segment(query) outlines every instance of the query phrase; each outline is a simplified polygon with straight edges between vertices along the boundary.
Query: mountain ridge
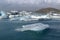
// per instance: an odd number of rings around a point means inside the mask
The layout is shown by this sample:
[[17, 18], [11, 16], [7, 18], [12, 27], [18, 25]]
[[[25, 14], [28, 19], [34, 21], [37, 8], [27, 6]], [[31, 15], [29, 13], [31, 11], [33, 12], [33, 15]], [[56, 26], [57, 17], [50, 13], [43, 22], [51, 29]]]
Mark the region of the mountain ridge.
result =
[[34, 12], [43, 13], [49, 13], [51, 11], [60, 12], [60, 10], [55, 8], [49, 8], [51, 7], [47, 8], [43, 8], [36, 11]]

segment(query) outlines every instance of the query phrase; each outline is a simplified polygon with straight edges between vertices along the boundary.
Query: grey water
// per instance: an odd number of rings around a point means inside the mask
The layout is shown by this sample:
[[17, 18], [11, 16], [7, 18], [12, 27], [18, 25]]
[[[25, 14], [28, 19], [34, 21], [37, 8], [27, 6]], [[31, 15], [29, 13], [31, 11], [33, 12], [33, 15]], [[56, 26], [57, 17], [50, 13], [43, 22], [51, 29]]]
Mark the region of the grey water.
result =
[[[43, 21], [35, 21], [27, 22], [15, 21], [2, 20], [0, 20], [0, 40], [60, 40], [60, 21], [58, 19], [57, 21], [55, 20]], [[31, 24], [33, 23], [39, 23], [48, 24], [49, 25], [49, 29], [48, 29], [41, 31], [36, 32], [38, 31], [27, 31], [21, 32], [15, 31], [16, 28], [20, 28], [22, 25]]]

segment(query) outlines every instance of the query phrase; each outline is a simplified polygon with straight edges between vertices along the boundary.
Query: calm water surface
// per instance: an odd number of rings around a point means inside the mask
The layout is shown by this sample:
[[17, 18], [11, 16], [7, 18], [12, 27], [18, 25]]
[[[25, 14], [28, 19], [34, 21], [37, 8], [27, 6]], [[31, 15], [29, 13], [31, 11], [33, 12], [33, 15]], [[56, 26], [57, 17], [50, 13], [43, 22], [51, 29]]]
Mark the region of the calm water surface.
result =
[[[8, 21], [0, 20], [0, 40], [60, 40], [60, 21], [54, 21], [56, 20], [51, 21], [53, 20], [49, 21], [40, 21], [28, 22], [15, 21]], [[40, 22], [38, 23], [48, 24], [50, 26], [49, 29], [47, 29], [42, 31], [36, 32], [38, 31], [33, 32], [35, 31], [31, 31], [19, 32], [14, 30], [17, 28], [19, 28], [23, 25], [35, 23], [36, 23]]]

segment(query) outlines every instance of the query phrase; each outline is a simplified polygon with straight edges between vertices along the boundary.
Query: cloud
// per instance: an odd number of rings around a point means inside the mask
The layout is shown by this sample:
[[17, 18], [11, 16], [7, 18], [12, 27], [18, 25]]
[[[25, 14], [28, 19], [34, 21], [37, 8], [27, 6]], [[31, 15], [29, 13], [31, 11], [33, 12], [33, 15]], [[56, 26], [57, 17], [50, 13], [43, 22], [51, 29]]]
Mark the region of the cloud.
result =
[[42, 1], [40, 0], [6, 0], [7, 3], [11, 3], [16, 4], [14, 3], [19, 4], [38, 4]]
[[41, 3], [45, 3], [43, 2], [48, 3], [60, 3], [60, 0], [0, 0], [0, 3], [4, 3], [11, 4], [33, 4], [37, 5]]
[[43, 2], [48, 3], [60, 3], [60, 0], [5, 0], [6, 3], [11, 4], [37, 4], [37, 5], [41, 3], [45, 3]]
[[60, 3], [60, 0], [56, 0], [56, 3]]
[[[37, 9], [44, 7], [53, 6], [54, 8], [57, 4], [57, 6], [60, 5], [60, 0], [0, 0], [0, 9], [20, 9], [18, 8], [22, 9], [26, 9], [24, 10], [29, 9], [29, 10], [32, 9], [30, 10], [34, 9], [39, 8]], [[54, 7], [54, 5], [55, 5], [55, 6]]]
[[48, 3], [56, 3], [54, 4], [59, 3], [60, 3], [60, 0], [44, 0]]

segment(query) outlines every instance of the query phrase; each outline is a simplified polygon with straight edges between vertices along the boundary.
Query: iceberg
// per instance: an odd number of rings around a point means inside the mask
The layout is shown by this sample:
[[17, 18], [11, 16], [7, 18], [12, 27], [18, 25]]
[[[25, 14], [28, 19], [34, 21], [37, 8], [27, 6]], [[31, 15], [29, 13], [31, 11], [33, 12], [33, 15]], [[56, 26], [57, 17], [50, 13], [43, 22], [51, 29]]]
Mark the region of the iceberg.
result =
[[17, 20], [17, 19], [21, 21], [28, 21], [37, 20], [41, 17], [39, 16], [32, 15], [32, 12], [29, 12], [23, 11], [21, 12], [20, 12], [16, 15], [12, 15], [10, 12], [9, 18], [12, 22], [12, 20]]
[[21, 22], [21, 20], [26, 21], [30, 21], [39, 20], [39, 18], [38, 17], [34, 18], [36, 17], [26, 16], [25, 17], [21, 17], [20, 20]]
[[45, 29], [49, 28], [49, 25], [41, 23], [35, 23], [35, 24], [23, 25], [22, 28], [18, 28], [14, 30], [19, 31], [23, 31], [21, 32], [25, 31], [29, 31], [27, 30], [34, 31], [41, 31]]
[[[13, 20], [17, 20], [17, 19], [21, 21], [37, 21], [43, 19], [50, 19], [50, 18], [49, 14], [43, 15], [38, 15], [40, 14], [36, 15], [31, 12], [23, 11], [21, 12], [17, 12], [17, 15], [14, 15], [10, 14], [9, 17], [11, 21]], [[15, 12], [14, 14], [16, 14]]]
[[41, 20], [43, 19], [44, 20], [50, 20], [51, 18], [50, 19], [50, 14], [41, 15], [39, 14], [35, 15], [37, 14], [33, 14], [32, 12], [21, 11], [23, 12], [20, 12], [21, 17], [20, 18], [20, 22], [21, 20], [26, 21], [35, 21], [38, 20], [36, 21]]
[[17, 15], [10, 15], [9, 17], [10, 21], [19, 20], [21, 18]]
[[34, 16], [32, 12], [29, 12], [24, 11], [20, 12], [20, 21], [24, 20], [22, 21], [28, 21], [39, 20], [40, 18], [40, 16], [35, 15]]
[[5, 12], [1, 11], [0, 14], [0, 19], [7, 18], [7, 14]]

